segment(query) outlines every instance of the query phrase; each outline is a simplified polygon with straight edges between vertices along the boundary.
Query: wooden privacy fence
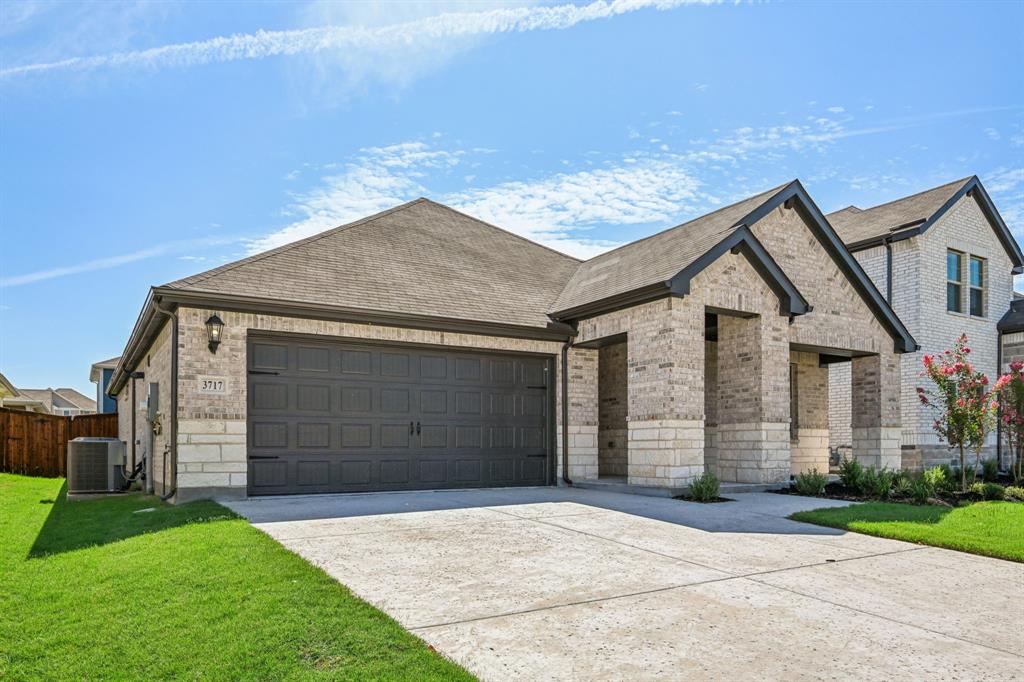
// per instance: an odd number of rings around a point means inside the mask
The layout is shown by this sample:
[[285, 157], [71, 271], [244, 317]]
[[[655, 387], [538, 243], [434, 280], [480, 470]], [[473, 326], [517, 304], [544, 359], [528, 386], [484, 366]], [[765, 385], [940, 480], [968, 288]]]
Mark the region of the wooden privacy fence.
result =
[[96, 437], [118, 437], [117, 414], [98, 414], [74, 416], [64, 416], [43, 414], [0, 408], [0, 471], [34, 476], [53, 477], [66, 477], [66, 465], [67, 441], [81, 436]]

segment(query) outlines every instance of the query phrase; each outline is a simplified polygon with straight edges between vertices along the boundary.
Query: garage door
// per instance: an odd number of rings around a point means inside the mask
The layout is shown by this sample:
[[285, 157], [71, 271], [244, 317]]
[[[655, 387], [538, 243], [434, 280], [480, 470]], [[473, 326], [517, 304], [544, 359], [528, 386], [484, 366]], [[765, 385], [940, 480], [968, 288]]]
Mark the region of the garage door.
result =
[[490, 354], [424, 347], [252, 338], [248, 348], [248, 486], [251, 495], [272, 494], [541, 485], [552, 482], [550, 360], [546, 357]]

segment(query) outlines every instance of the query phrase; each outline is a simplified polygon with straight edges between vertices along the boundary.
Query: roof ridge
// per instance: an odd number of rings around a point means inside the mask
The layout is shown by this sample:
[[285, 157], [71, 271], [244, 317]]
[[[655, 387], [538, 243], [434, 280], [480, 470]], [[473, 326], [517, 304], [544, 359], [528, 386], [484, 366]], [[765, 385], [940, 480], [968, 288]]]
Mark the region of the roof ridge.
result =
[[347, 229], [368, 223], [395, 212], [406, 209], [417, 203], [430, 201], [422, 197], [383, 210], [370, 216], [358, 219], [293, 242], [225, 264], [201, 273], [172, 281], [164, 286], [168, 286], [189, 280], [189, 284], [197, 284], [246, 264], [254, 263], [273, 255], [285, 252], [302, 245], [322, 239]]
[[977, 176], [972, 175], [961, 179], [952, 181], [923, 190], [864, 209], [861, 209], [861, 212], [866, 212], [908, 200], [919, 196], [948, 186], [957, 185], [961, 186], [972, 180]]
[[[592, 257], [582, 262], [587, 263], [598, 258], [601, 258], [620, 250], [648, 240], [686, 226], [698, 220], [704, 219], [726, 210], [759, 196], [776, 193], [789, 185], [794, 181], [790, 181], [771, 189], [750, 195], [744, 198], [710, 212], [699, 215], [684, 222], [664, 229], [657, 232], [626, 243]], [[732, 226], [738, 228], [738, 224]]]
[[422, 197], [416, 201], [422, 201], [448, 210], [504, 233], [534, 246], [538, 246], [577, 263], [582, 263], [584, 261], [545, 245], [479, 218], [463, 211], [425, 197]]

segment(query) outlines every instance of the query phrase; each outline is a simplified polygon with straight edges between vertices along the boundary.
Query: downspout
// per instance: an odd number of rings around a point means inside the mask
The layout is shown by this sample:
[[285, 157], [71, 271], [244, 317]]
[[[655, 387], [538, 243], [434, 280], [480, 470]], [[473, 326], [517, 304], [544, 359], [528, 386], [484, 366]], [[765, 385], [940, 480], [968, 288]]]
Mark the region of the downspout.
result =
[[131, 384], [130, 392], [131, 408], [131, 432], [132, 436], [131, 451], [131, 470], [134, 471], [137, 461], [137, 457], [136, 450], [138, 438], [136, 428], [137, 408], [136, 388], [137, 380], [144, 377], [144, 373], [136, 371], [129, 373]]
[[[169, 444], [164, 456], [164, 488], [165, 494], [160, 499], [165, 501], [174, 496], [177, 490], [177, 454], [178, 370], [178, 342], [179, 328], [177, 313], [161, 308], [157, 302], [154, 310], [170, 319], [172, 325], [171, 334], [171, 397], [169, 435]], [[170, 492], [167, 492], [167, 471], [168, 449], [171, 456], [171, 475], [173, 482]]]
[[562, 398], [561, 402], [562, 440], [562, 480], [568, 486], [574, 485], [568, 475], [568, 466], [569, 462], [568, 453], [569, 436], [568, 433], [568, 417], [569, 413], [568, 404], [568, 375], [569, 371], [568, 360], [568, 351], [572, 344], [572, 337], [569, 336], [562, 348], [561, 355], [562, 368], [561, 377], [561, 388]]
[[893, 258], [891, 237], [886, 236], [883, 240], [883, 244], [886, 250], [886, 280], [887, 284], [886, 291], [886, 299], [891, 307], [893, 300]]

